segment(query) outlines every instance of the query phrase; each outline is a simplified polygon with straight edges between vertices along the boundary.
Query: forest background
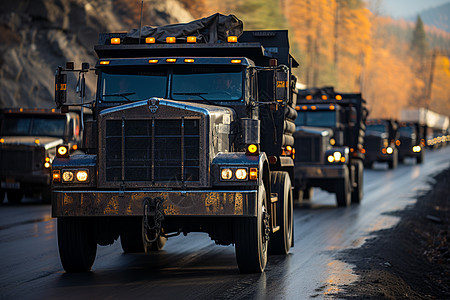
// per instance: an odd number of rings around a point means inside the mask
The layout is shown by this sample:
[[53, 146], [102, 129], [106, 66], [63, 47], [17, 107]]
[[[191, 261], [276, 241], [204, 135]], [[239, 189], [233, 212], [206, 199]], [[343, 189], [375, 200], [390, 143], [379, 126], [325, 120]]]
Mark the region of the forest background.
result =
[[364, 1], [360, 0], [248, 0], [244, 1], [224, 0], [180, 0], [194, 17], [202, 17], [218, 11], [224, 14], [233, 13], [244, 22], [244, 30], [267, 29], [290, 29], [291, 50], [301, 65], [295, 72], [300, 82], [309, 87], [334, 86], [338, 92], [361, 92], [368, 103], [371, 117], [400, 118], [400, 109], [412, 107], [424, 107], [444, 115], [450, 116], [450, 33], [434, 27], [425, 26], [419, 16], [415, 23], [379, 15], [381, 0]]

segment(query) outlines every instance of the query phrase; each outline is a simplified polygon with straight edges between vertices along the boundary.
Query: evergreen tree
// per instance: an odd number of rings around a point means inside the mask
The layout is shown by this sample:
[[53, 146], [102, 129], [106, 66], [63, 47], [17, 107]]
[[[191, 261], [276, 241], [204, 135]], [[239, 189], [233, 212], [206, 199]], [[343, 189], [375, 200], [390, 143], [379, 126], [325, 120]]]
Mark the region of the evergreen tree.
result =
[[411, 50], [414, 56], [419, 59], [423, 60], [427, 54], [428, 48], [428, 44], [425, 31], [423, 22], [420, 16], [418, 16], [417, 19], [411, 43]]

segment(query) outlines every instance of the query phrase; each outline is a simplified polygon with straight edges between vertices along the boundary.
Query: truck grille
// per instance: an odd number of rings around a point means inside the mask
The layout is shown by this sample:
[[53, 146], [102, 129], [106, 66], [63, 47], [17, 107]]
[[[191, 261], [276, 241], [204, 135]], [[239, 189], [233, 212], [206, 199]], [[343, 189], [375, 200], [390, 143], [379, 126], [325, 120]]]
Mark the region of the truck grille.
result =
[[[0, 158], [1, 174], [25, 174], [32, 171], [37, 168], [38, 170], [41, 165], [35, 166], [34, 161], [39, 164], [44, 158], [39, 151], [33, 151], [33, 149], [20, 149], [20, 147], [16, 147], [13, 149], [0, 149]], [[32, 157], [35, 156], [35, 159]]]
[[364, 148], [369, 151], [379, 151], [380, 147], [381, 149], [381, 144], [380, 144], [382, 140], [381, 138], [372, 136], [366, 136], [365, 139], [364, 144]]
[[199, 119], [154, 119], [150, 120], [106, 120], [106, 181], [131, 181], [174, 182], [199, 181], [200, 171], [199, 143], [200, 143]]
[[322, 156], [321, 149], [320, 137], [296, 137], [295, 144], [294, 148], [296, 149], [295, 160], [297, 162], [320, 162]]

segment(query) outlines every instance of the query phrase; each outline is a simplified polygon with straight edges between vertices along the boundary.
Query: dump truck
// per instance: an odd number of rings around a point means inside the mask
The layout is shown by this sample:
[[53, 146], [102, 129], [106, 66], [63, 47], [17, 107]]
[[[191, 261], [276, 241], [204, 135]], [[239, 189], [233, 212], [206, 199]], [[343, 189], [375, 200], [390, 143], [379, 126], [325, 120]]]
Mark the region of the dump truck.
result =
[[50, 203], [51, 171], [51, 164], [56, 155], [56, 147], [63, 143], [67, 145], [70, 152], [75, 152], [81, 143], [80, 116], [76, 112], [60, 113], [53, 109], [6, 108], [0, 111], [0, 179], [1, 183], [0, 194], [0, 203], [4, 200], [6, 194], [9, 203], [20, 203], [24, 195], [35, 196], [40, 194], [43, 203]]
[[426, 144], [426, 137], [427, 127], [417, 122], [399, 122], [399, 142], [397, 142], [398, 148], [398, 157], [400, 162], [404, 162], [405, 158], [409, 157], [415, 159], [418, 164], [422, 163], [424, 159], [424, 152]]
[[352, 203], [360, 203], [363, 197], [363, 172], [365, 123], [368, 113], [366, 102], [360, 94], [339, 93], [330, 87], [299, 90], [296, 109], [299, 113], [296, 120], [295, 145], [295, 183], [294, 198], [300, 201], [312, 198], [312, 187], [318, 187], [336, 195], [336, 202], [339, 207], [344, 207]]
[[393, 119], [368, 119], [367, 124], [365, 142], [365, 157], [364, 162], [365, 166], [370, 168], [373, 167], [374, 162], [387, 162], [389, 169], [394, 169], [397, 167], [399, 158], [398, 157], [399, 134], [398, 127], [398, 121]]
[[[119, 238], [124, 252], [160, 251], [169, 237], [192, 232], [205, 232], [219, 245], [235, 245], [236, 259], [240, 273], [264, 272], [268, 254], [287, 254], [293, 243], [293, 203], [291, 185], [294, 180], [292, 148], [294, 144], [295, 96], [295, 77], [291, 72], [298, 64], [289, 52], [288, 32], [284, 30], [243, 31], [242, 22], [234, 16], [217, 15], [183, 24], [175, 24], [159, 27], [145, 27], [125, 33], [104, 33], [99, 35], [99, 43], [94, 47], [99, 59], [93, 69], [86, 62], [77, 70], [72, 62], [58, 68], [55, 77], [55, 102], [63, 110], [68, 107], [66, 89], [68, 72], [78, 73], [82, 85], [86, 73], [94, 70], [98, 81], [95, 100], [80, 104], [93, 110], [93, 120], [85, 124], [84, 154], [71, 156], [60, 146], [57, 157], [53, 162], [53, 182], [52, 215], [57, 218], [59, 254], [63, 267], [67, 272], [88, 271], [94, 262], [97, 246], [111, 244]], [[81, 84], [81, 97], [85, 89]]]

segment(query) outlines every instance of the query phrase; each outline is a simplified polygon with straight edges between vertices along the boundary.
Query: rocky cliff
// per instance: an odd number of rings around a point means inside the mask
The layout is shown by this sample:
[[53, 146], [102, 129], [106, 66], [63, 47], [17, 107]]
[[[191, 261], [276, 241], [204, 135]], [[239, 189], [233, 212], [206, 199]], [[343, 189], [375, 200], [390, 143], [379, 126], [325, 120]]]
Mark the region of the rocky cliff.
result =
[[[95, 65], [96, 57], [93, 48], [97, 41], [99, 32], [120, 31], [126, 31], [138, 27], [140, 14], [140, 1], [132, 0], [1, 0], [0, 4], [0, 107], [29, 107], [50, 108], [54, 107], [54, 73], [57, 66], [64, 65], [66, 61], [74, 61], [76, 67], [80, 67], [82, 62], [89, 62], [91, 66]], [[192, 21], [192, 17], [177, 0], [145, 0], [144, 5], [144, 15], [143, 24], [156, 26], [171, 23]], [[88, 91], [88, 97], [92, 97], [95, 89], [95, 77], [92, 73], [87, 79]], [[75, 95], [70, 94], [69, 102], [76, 103]], [[76, 81], [74, 77], [69, 79], [72, 83]]]

